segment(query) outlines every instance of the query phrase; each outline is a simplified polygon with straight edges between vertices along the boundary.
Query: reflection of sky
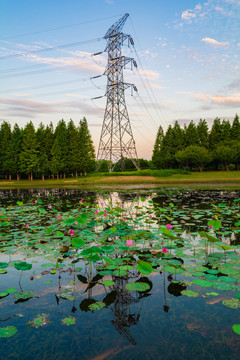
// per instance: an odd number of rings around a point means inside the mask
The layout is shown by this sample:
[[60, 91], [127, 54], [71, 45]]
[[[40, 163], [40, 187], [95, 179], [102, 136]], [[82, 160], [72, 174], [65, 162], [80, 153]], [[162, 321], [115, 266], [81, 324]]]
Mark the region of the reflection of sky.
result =
[[[128, 109], [137, 146], [139, 157], [150, 157], [158, 126], [161, 124], [165, 129], [177, 119], [181, 125], [192, 120], [197, 121], [201, 118], [206, 118], [210, 124], [215, 117], [232, 119], [240, 106], [239, 87], [239, 53], [240, 45], [239, 30], [240, 4], [238, 0], [198, 1], [189, 0], [165, 2], [153, 0], [149, 2], [135, 0], [131, 1], [93, 0], [89, 2], [67, 2], [59, 1], [56, 7], [54, 2], [44, 0], [40, 2], [14, 1], [1, 3], [3, 17], [1, 22], [0, 57], [6, 57], [1, 59], [2, 83], [0, 98], [1, 120], [8, 120], [12, 125], [17, 121], [22, 127], [31, 119], [36, 127], [42, 121], [45, 125], [52, 121], [54, 125], [63, 117], [67, 122], [71, 117], [76, 124], [84, 115], [88, 120], [95, 147], [98, 145], [105, 104], [105, 98], [93, 102], [89, 99], [105, 94], [106, 81], [103, 77], [93, 80], [94, 84], [88, 78], [104, 73], [106, 62], [106, 55], [102, 54], [92, 59], [91, 54], [105, 50], [105, 40], [84, 44], [79, 42], [103, 37], [110, 26], [126, 12], [130, 14], [123, 31], [133, 37], [137, 53], [124, 47], [124, 54], [136, 58], [139, 70], [134, 75], [126, 68], [125, 73], [126, 82], [136, 83], [140, 97], [131, 97], [130, 92], [126, 93]], [[26, 53], [26, 52], [65, 45], [73, 44], [65, 48], [44, 52]], [[25, 54], [17, 57], [7, 57], [21, 52]]]
[[[109, 358], [122, 359], [156, 359], [163, 358], [204, 360], [213, 356], [217, 359], [231, 357], [236, 360], [239, 353], [239, 344], [231, 328], [236, 321], [236, 310], [223, 307], [222, 300], [235, 295], [231, 292], [218, 291], [219, 295], [215, 297], [206, 294], [211, 289], [187, 284], [178, 284], [173, 281], [192, 281], [194, 277], [189, 275], [175, 274], [175, 267], [172, 272], [164, 271], [165, 261], [154, 258], [161, 265], [149, 278], [150, 290], [144, 293], [132, 292], [128, 293], [125, 288], [126, 279], [118, 278], [114, 286], [108, 287], [92, 281], [97, 272], [96, 267], [101, 266], [101, 262], [85, 266], [82, 260], [72, 264], [73, 259], [63, 258], [64, 266], [54, 274], [42, 273], [55, 267], [56, 257], [43, 248], [48, 245], [44, 242], [38, 252], [46, 251], [45, 257], [37, 254], [37, 250], [25, 249], [26, 253], [22, 255], [8, 254], [0, 254], [0, 262], [21, 259], [33, 265], [32, 270], [23, 272], [20, 280], [21, 271], [17, 271], [12, 265], [7, 268], [7, 274], [1, 274], [1, 292], [13, 286], [19, 293], [20, 287], [25, 291], [35, 291], [35, 297], [25, 302], [15, 303], [14, 293], [0, 300], [0, 313], [1, 327], [9, 325], [18, 327], [17, 335], [1, 343], [1, 349], [5, 357], [12, 356], [25, 360], [42, 359], [42, 352], [48, 358], [65, 359], [67, 354], [69, 359], [105, 359]], [[91, 200], [86, 192], [64, 189], [22, 191], [27, 198], [35, 199], [37, 195], [42, 199], [44, 204], [49, 203], [53, 205], [55, 201], [52, 195], [60, 196], [64, 208], [64, 200], [69, 200], [72, 205], [79, 207], [79, 199], [83, 198], [83, 202], [104, 201], [107, 206], [112, 199], [115, 205], [121, 202], [127, 210], [132, 204], [145, 205], [150, 198], [140, 204], [138, 194], [132, 194], [132, 199], [137, 201], [130, 202], [129, 193], [114, 193], [112, 197], [108, 194], [104, 196], [91, 193]], [[199, 205], [199, 199], [209, 198], [209, 209], [203, 209], [209, 216], [213, 197], [217, 203], [228, 201], [228, 205], [235, 206], [233, 199], [239, 197], [239, 193], [231, 194], [216, 192], [203, 191], [199, 193], [191, 192], [191, 199], [187, 197], [188, 192], [154, 193], [151, 198], [155, 199], [159, 196], [159, 207], [165, 200], [166, 206], [172, 201], [175, 205], [174, 213], [184, 202], [187, 214], [190, 210], [194, 216], [194, 205]], [[44, 328], [32, 329], [27, 322], [35, 318], [37, 314], [47, 314], [49, 323]], [[184, 259], [184, 255], [177, 255], [178, 259], [182, 258], [185, 265], [191, 264], [188, 270], [197, 265], [205, 265], [205, 257], [203, 253], [200, 257]], [[89, 299], [108, 302], [106, 307], [99, 311], [91, 312], [87, 307]], [[181, 287], [199, 292], [199, 298], [190, 299], [180, 294]], [[68, 316], [74, 316], [77, 324], [69, 328], [61, 324], [61, 320]], [[129, 272], [129, 281], [145, 280], [135, 269]], [[72, 301], [61, 298], [61, 292], [67, 289], [77, 297]], [[20, 197], [22, 192], [11, 191], [11, 203], [16, 204], [16, 196]], [[199, 238], [187, 231], [181, 235], [189, 238], [191, 242]], [[61, 240], [53, 243], [54, 237], [48, 235], [50, 246], [55, 247]], [[74, 274], [74, 266], [83, 268]], [[41, 267], [47, 263], [53, 263], [52, 267]], [[34, 226], [40, 220], [33, 218]], [[1, 212], [5, 199], [0, 202]], [[94, 285], [91, 289], [87, 289], [90, 282]], [[111, 275], [107, 275], [104, 280], [111, 279]], [[228, 207], [221, 212], [230, 212]], [[16, 242], [18, 234], [14, 230]], [[175, 213], [171, 222], [177, 217]], [[35, 235], [30, 240], [36, 240]], [[33, 202], [28, 200], [31, 207]], [[16, 224], [20, 220], [15, 218]]]

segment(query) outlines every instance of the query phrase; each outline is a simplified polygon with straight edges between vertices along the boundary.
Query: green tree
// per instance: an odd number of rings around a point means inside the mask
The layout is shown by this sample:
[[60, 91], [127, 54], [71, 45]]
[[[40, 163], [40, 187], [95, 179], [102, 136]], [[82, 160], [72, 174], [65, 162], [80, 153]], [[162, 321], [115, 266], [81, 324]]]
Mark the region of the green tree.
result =
[[36, 136], [35, 130], [33, 125], [30, 121], [25, 127], [23, 133], [22, 152], [21, 150], [20, 157], [20, 166], [21, 172], [26, 173], [32, 182], [33, 179], [33, 171], [36, 169], [38, 161], [38, 154]]
[[62, 153], [61, 146], [59, 142], [58, 137], [56, 137], [53, 146], [51, 150], [52, 159], [51, 160], [51, 171], [54, 178], [54, 174], [58, 175], [57, 176], [57, 179], [59, 179], [59, 173], [62, 169], [61, 159]]
[[1, 135], [0, 139], [1, 139], [0, 145], [1, 153], [1, 169], [4, 173], [5, 179], [7, 179], [9, 175], [9, 179], [11, 179], [10, 167], [11, 163], [11, 128], [10, 124], [5, 121], [1, 124], [1, 128], [0, 131]]
[[45, 130], [44, 141], [44, 145], [46, 157], [46, 173], [48, 173], [48, 178], [50, 178], [51, 169], [52, 165], [52, 153], [51, 151], [53, 146], [54, 140], [54, 134], [53, 125], [51, 122], [50, 125], [47, 125]]
[[65, 178], [66, 172], [68, 170], [68, 166], [67, 162], [68, 158], [68, 148], [67, 129], [66, 124], [64, 120], [63, 119], [59, 121], [55, 130], [54, 135], [55, 139], [57, 139], [58, 145], [59, 143], [61, 155], [59, 159], [60, 162], [58, 166], [57, 165], [58, 171], [62, 173], [64, 178]]
[[209, 136], [209, 145], [211, 149], [212, 149], [217, 146], [221, 143], [223, 139], [223, 135], [221, 121], [219, 118], [216, 118], [213, 123]]
[[229, 170], [229, 166], [230, 164], [235, 162], [235, 157], [236, 155], [234, 151], [232, 146], [228, 145], [219, 145], [218, 147], [217, 145], [214, 151], [215, 155], [215, 159], [217, 160], [218, 164], [223, 164], [226, 168], [228, 172]]
[[12, 132], [11, 141], [10, 151], [11, 155], [10, 172], [12, 175], [16, 176], [18, 181], [20, 180], [20, 157], [22, 146], [22, 131], [19, 127], [18, 124], [15, 124]]
[[209, 136], [208, 131], [209, 133], [208, 125], [205, 119], [200, 119], [200, 120], [197, 125], [197, 129], [199, 138], [199, 145], [205, 147], [205, 148], [209, 148]]
[[74, 171], [77, 178], [78, 175], [77, 170], [78, 172], [79, 158], [79, 151], [78, 134], [78, 130], [75, 125], [73, 121], [74, 120], [70, 120], [67, 127], [68, 151], [68, 156], [67, 161], [69, 170], [72, 172], [72, 177]]
[[198, 145], [200, 144], [200, 140], [198, 130], [196, 126], [192, 120], [186, 128], [184, 132], [184, 146], [186, 147], [192, 145]]
[[161, 169], [163, 164], [163, 162], [161, 156], [161, 149], [162, 143], [164, 136], [164, 132], [162, 126], [159, 126], [155, 142], [153, 150], [152, 161], [154, 165], [157, 169]]
[[45, 144], [45, 128], [43, 124], [41, 122], [36, 132], [36, 134], [37, 148], [39, 153], [38, 156], [38, 165], [37, 163], [38, 170], [40, 173], [43, 181], [45, 178], [45, 174], [47, 170], [47, 156]]
[[205, 165], [206, 166], [210, 161], [211, 163], [211, 156], [209, 152], [206, 148], [199, 146], [195, 145], [191, 145], [182, 150], [178, 151], [175, 156], [177, 161], [182, 164], [182, 165], [185, 169], [187, 166], [191, 166], [193, 168], [199, 168], [202, 172]]
[[227, 142], [231, 140], [231, 125], [229, 121], [230, 120], [223, 120], [222, 123], [222, 140], [223, 142]]
[[232, 124], [231, 131], [231, 140], [235, 140], [240, 141], [240, 127], [239, 116], [236, 114]]
[[86, 172], [94, 169], [96, 164], [95, 159], [95, 151], [89, 130], [86, 118], [85, 117], [80, 121], [79, 132], [79, 168], [80, 172], [85, 174], [86, 176]]

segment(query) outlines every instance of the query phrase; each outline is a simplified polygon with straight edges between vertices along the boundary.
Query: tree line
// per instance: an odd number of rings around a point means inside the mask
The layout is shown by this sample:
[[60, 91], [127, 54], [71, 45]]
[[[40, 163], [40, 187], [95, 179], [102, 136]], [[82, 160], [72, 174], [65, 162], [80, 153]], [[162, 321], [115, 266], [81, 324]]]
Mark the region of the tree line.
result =
[[27, 123], [25, 127], [21, 129], [16, 123], [12, 130], [9, 123], [5, 121], [1, 124], [0, 131], [0, 177], [7, 179], [16, 178], [18, 181], [21, 178], [27, 178], [32, 181], [34, 177], [45, 179], [46, 175], [49, 178], [61, 177], [65, 178], [66, 175], [76, 176], [85, 174], [95, 168], [95, 151], [89, 130], [86, 118], [85, 117], [80, 121], [77, 127], [71, 119], [67, 124], [63, 119], [59, 121], [54, 131], [52, 123], [44, 127], [42, 122], [36, 130], [35, 129], [32, 122]]
[[236, 114], [232, 124], [227, 120], [215, 119], [210, 130], [206, 121], [202, 119], [196, 124], [192, 121], [182, 129], [176, 120], [174, 126], [169, 126], [165, 134], [161, 126], [159, 127], [156, 138], [153, 151], [152, 160], [154, 167], [158, 169], [175, 168], [183, 167], [184, 169], [197, 170], [202, 171], [204, 168], [210, 170], [227, 169], [240, 169], [240, 127], [239, 116]]

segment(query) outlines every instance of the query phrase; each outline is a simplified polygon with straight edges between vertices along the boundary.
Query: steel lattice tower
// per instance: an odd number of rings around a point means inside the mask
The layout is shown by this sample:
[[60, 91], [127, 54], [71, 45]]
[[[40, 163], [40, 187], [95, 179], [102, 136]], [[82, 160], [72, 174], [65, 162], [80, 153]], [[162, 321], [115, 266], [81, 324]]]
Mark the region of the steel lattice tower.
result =
[[[106, 97], [107, 97], [103, 123], [98, 150], [97, 159], [98, 160], [109, 160], [109, 171], [112, 172], [116, 164], [120, 160], [121, 166], [121, 170], [124, 170], [124, 158], [130, 158], [137, 169], [140, 170], [139, 166], [136, 149], [128, 113], [125, 100], [125, 90], [130, 87], [136, 91], [137, 91], [135, 85], [129, 83], [125, 83], [123, 77], [123, 70], [128, 63], [131, 63], [131, 68], [138, 65], [134, 59], [122, 55], [121, 48], [126, 39], [128, 42], [128, 46], [134, 45], [133, 40], [130, 35], [124, 34], [121, 31], [129, 15], [130, 14], [126, 14], [110, 27], [104, 37], [106, 39], [107, 43], [105, 50], [108, 54], [108, 61], [106, 69], [104, 73], [107, 77]], [[101, 165], [101, 161], [100, 162], [99, 168]]]

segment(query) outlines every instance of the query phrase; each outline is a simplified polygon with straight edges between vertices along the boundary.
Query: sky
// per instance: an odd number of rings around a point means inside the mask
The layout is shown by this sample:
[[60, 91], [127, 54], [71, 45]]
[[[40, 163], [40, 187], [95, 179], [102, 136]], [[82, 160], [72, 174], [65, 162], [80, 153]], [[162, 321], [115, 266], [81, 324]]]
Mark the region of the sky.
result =
[[67, 123], [71, 118], [77, 126], [85, 115], [97, 153], [106, 102], [106, 78], [103, 74], [107, 63], [106, 42], [103, 38], [109, 27], [125, 14], [129, 14], [122, 31], [133, 38], [134, 46], [127, 47], [127, 41], [122, 48], [123, 54], [136, 59], [137, 67], [132, 70], [127, 66], [124, 72], [124, 80], [136, 85], [138, 91], [125, 90], [125, 96], [130, 120], [139, 158], [151, 158], [157, 131], [160, 125], [165, 130], [177, 120], [183, 126], [192, 120], [196, 123], [202, 118], [206, 119], [210, 126], [215, 117], [232, 121], [236, 113], [240, 114], [240, 0], [207, 0], [203, 1], [183, 0], [87, 0], [43, 0], [39, 1], [25, 0], [0, 0], [0, 121], [8, 121], [12, 126], [17, 122], [22, 128], [31, 120], [36, 128], [41, 122], [46, 125], [52, 122], [55, 128], [59, 120], [64, 119]]

